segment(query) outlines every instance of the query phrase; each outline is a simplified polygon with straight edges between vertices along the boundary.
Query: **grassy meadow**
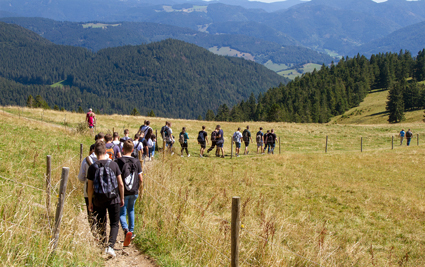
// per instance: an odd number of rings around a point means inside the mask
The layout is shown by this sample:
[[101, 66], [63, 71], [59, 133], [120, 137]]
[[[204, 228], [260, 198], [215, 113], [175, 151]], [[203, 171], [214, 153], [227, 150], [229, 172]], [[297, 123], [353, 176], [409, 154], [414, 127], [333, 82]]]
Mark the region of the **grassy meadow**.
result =
[[[181, 158], [178, 143], [175, 156], [165, 156], [158, 152], [155, 159], [145, 170], [145, 189], [137, 204], [136, 241], [141, 249], [155, 258], [159, 266], [229, 266], [231, 205], [231, 196], [241, 196], [240, 266], [370, 266], [425, 266], [425, 190], [422, 166], [425, 162], [425, 125], [420, 119], [400, 124], [344, 123], [337, 119], [328, 124], [269, 123], [260, 122], [238, 123], [220, 122], [225, 134], [225, 159], [216, 158], [212, 152], [207, 158], [199, 158], [199, 147], [196, 143], [197, 133], [204, 124], [209, 133], [218, 122], [156, 118], [150, 118], [153, 129], [158, 130], [170, 119], [175, 137], [184, 125], [188, 129], [190, 158]], [[85, 114], [12, 107], [6, 107], [5, 111], [12, 113], [16, 117], [0, 112], [3, 132], [8, 133], [1, 143], [6, 149], [0, 175], [43, 188], [44, 157], [51, 152], [59, 165], [78, 153], [78, 144], [83, 143], [86, 147], [93, 142], [88, 134], [78, 134], [75, 130], [85, 118]], [[73, 219], [82, 207], [82, 186], [76, 181], [77, 161], [74, 165], [68, 189], [75, 188], [67, 202], [64, 237], [60, 244], [62, 253], [51, 256], [49, 260], [73, 265], [75, 261], [88, 262], [87, 251], [79, 249], [90, 242], [75, 237]], [[274, 155], [257, 155], [252, 144], [249, 155], [230, 159], [230, 142], [232, 133], [239, 127], [244, 128], [248, 123], [253, 134], [261, 126], [267, 129], [273, 128], [280, 138], [280, 156], [278, 145]], [[46, 231], [42, 215], [45, 209], [18, 205], [23, 210], [14, 215], [14, 203], [3, 197], [0, 203], [3, 213], [8, 212], [2, 218], [15, 223], [23, 223], [26, 229]], [[121, 134], [126, 127], [133, 135], [146, 117], [111, 115], [97, 115], [97, 131], [110, 132], [114, 129]], [[2, 189], [13, 197], [44, 204], [43, 194], [5, 182], [0, 179]], [[410, 147], [400, 146], [396, 137], [393, 151], [391, 149], [391, 137], [396, 136], [402, 127], [412, 129], [415, 135]], [[24, 247], [35, 255], [44, 251], [49, 237], [35, 235], [37, 245]], [[2, 262], [6, 258], [21, 240], [9, 241], [1, 257]], [[0, 243], [4, 243], [10, 226], [1, 222]], [[20, 265], [29, 261], [31, 253], [14, 256], [21, 262], [5, 261]], [[12, 138], [31, 131], [29, 139]], [[32, 219], [31, 223], [21, 219], [29, 212]], [[324, 154], [326, 136], [328, 136], [328, 153]], [[360, 137], [363, 137], [363, 153], [360, 152]], [[420, 146], [417, 145], [416, 134], [420, 134]], [[72, 131], [66, 131], [62, 128], [64, 124]], [[31, 120], [15, 118], [20, 115]], [[21, 238], [29, 238], [22, 232]], [[33, 169], [34, 156], [37, 164]], [[11, 151], [20, 151], [16, 156]], [[34, 179], [25, 179], [27, 174]], [[9, 140], [17, 140], [12, 145]], [[26, 145], [33, 149], [25, 150]], [[39, 151], [36, 158], [34, 150]]]

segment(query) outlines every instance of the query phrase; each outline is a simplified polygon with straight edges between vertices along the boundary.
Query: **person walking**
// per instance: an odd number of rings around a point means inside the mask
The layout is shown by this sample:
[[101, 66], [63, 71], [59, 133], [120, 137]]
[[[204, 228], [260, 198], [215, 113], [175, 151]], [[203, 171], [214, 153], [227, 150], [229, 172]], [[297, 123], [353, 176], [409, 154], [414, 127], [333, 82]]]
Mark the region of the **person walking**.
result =
[[[151, 161], [154, 156], [155, 152], [156, 140], [156, 136], [157, 135], [153, 134], [151, 136], [152, 147], [149, 147], [149, 160]], [[150, 145], [150, 143], [147, 144]]]
[[106, 134], [104, 138], [106, 142], [106, 152], [111, 160], [115, 160], [117, 158], [121, 157], [121, 154], [119, 146], [115, 145], [112, 141], [112, 135], [110, 134]]
[[[218, 131], [217, 127], [216, 130], [215, 128], [213, 132], [212, 130], [211, 137], [211, 142], [212, 142], [211, 146], [207, 151], [207, 153], [211, 152], [216, 146]], [[216, 152], [216, 156], [218, 156], [217, 153], [217, 149]]]
[[179, 141], [181, 145], [181, 157], [183, 157], [184, 149], [186, 152], [188, 157], [190, 157], [190, 155], [188, 151], [188, 141], [189, 137], [186, 131], [186, 127], [183, 127], [182, 130], [179, 135]]
[[402, 129], [399, 134], [400, 140], [400, 147], [402, 145], [404, 137], [405, 137], [405, 133], [404, 129]]
[[199, 131], [197, 140], [199, 145], [201, 146], [200, 153], [200, 157], [203, 158], [204, 150], [206, 149], [206, 145], [208, 142], [208, 135], [206, 131], [205, 130], [206, 127], [204, 126], [202, 126], [202, 130], [200, 131]]
[[266, 135], [265, 133], [263, 138], [264, 140], [264, 150], [263, 150], [265, 154], [266, 149], [269, 155], [270, 151], [270, 146], [268, 142], [269, 140], [270, 130], [267, 130]]
[[240, 157], [240, 156], [239, 153], [240, 155], [241, 140], [243, 137], [242, 133], [239, 131], [242, 129], [238, 128], [236, 132], [233, 135], [233, 141], [235, 142], [236, 152], [236, 157]]
[[[134, 235], [135, 216], [134, 207], [139, 194], [139, 188], [143, 183], [143, 175], [142, 168], [141, 164], [139, 160], [131, 156], [134, 149], [134, 144], [132, 140], [125, 140], [123, 147], [123, 156], [116, 161], [119, 167], [124, 185], [124, 206], [120, 208], [120, 220], [122, 228], [124, 232], [125, 237], [123, 246], [125, 247], [129, 246]], [[128, 223], [127, 220], [127, 214], [128, 216]]]
[[249, 127], [248, 125], [244, 131], [243, 130], [242, 136], [243, 134], [243, 139], [245, 146], [245, 150], [244, 155], [247, 155], [249, 153], [248, 149], [250, 142], [252, 142], [251, 132], [249, 131]]
[[224, 131], [222, 130], [220, 125], [217, 125], [216, 128], [218, 130], [217, 137], [216, 145], [217, 147], [217, 155], [220, 156], [220, 150], [221, 152], [221, 158], [224, 158]]
[[257, 154], [262, 153], [260, 154], [264, 154], [263, 143], [264, 145], [264, 135], [262, 131], [264, 129], [261, 127], [260, 126], [259, 130], [256, 135], [257, 149]]
[[269, 149], [270, 149], [272, 154], [274, 154], [275, 144], [277, 138], [276, 134], [275, 134], [273, 129], [271, 129], [271, 131], [268, 136]]
[[98, 160], [89, 167], [87, 179], [88, 179], [88, 184], [87, 188], [89, 205], [89, 211], [92, 212], [95, 219], [97, 230], [100, 236], [100, 240], [102, 243], [106, 243], [106, 228], [107, 218], [106, 214], [108, 213], [110, 229], [109, 240], [105, 249], [105, 253], [110, 256], [115, 257], [116, 255], [114, 248], [118, 234], [120, 214], [120, 207], [124, 207], [124, 186], [121, 177], [121, 172], [118, 165], [110, 159], [106, 151], [106, 146], [104, 142], [99, 141], [95, 144], [94, 151], [98, 159]]
[[408, 129], [408, 131], [406, 133], [407, 146], [410, 146], [410, 144], [413, 134], [411, 130], [412, 129]]
[[90, 128], [90, 133], [93, 134], [93, 129], [96, 123], [95, 113], [93, 112], [92, 111], [91, 107], [86, 115], [86, 121], [88, 124], [89, 130]]

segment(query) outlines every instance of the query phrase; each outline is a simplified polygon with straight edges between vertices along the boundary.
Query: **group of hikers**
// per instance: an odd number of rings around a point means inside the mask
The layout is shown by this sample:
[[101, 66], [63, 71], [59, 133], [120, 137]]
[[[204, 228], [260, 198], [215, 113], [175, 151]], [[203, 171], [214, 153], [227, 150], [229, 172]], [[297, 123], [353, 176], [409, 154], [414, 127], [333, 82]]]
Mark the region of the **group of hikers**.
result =
[[[261, 126], [256, 134], [257, 153], [265, 154], [266, 149], [268, 153], [274, 154], [274, 151], [277, 137], [273, 129], [269, 130], [264, 134]], [[207, 150], [207, 154], [213, 150], [216, 149], [215, 156], [224, 158], [224, 132], [220, 125], [217, 125], [210, 135], [211, 146]], [[241, 133], [241, 128], [238, 128], [236, 132], [232, 135], [232, 140], [235, 144], [236, 148], [236, 156], [240, 157], [240, 149], [243, 141], [245, 147], [244, 154], [246, 155], [249, 153], [248, 148], [253, 141], [249, 126], [247, 126], [245, 130]], [[167, 121], [163, 127], [162, 127], [160, 132], [165, 142], [166, 148], [171, 155], [175, 154], [172, 150], [176, 138], [173, 136], [172, 123]], [[203, 159], [206, 148], [209, 143], [208, 137], [208, 133], [205, 131], [206, 127], [202, 125], [202, 129], [198, 133], [196, 141], [200, 146], [200, 152], [199, 156]], [[181, 146], [181, 157], [184, 157], [184, 151], [189, 158], [190, 156], [188, 149], [188, 144], [189, 136], [184, 126], [178, 136], [179, 136], [178, 140]]]
[[408, 129], [408, 131], [406, 132], [402, 129], [399, 134], [400, 140], [400, 145], [404, 144], [403, 143], [404, 138], [406, 138], [407, 144], [407, 146], [410, 146], [410, 143], [413, 136], [413, 134], [411, 130], [412, 129]]

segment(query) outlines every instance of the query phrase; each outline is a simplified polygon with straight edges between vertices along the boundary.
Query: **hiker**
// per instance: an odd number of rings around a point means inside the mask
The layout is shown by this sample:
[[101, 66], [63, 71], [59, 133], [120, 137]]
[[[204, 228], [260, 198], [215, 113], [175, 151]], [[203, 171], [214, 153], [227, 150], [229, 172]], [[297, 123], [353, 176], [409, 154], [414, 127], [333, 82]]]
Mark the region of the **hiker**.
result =
[[147, 122], [145, 119], [143, 125], [141, 125], [137, 133], [137, 134], [141, 135], [142, 132], [145, 132], [146, 126], [147, 128], [146, 122]]
[[90, 133], [93, 134], [93, 129], [96, 123], [95, 115], [91, 108], [90, 108], [87, 114], [86, 115], [86, 121], [88, 124], [89, 130], [90, 128]]
[[216, 145], [217, 147], [217, 155], [220, 156], [220, 150], [222, 155], [221, 158], [224, 158], [224, 134], [223, 130], [222, 130], [220, 125], [217, 125], [216, 127], [218, 130]]
[[[153, 129], [151, 128], [149, 128], [146, 135], [144, 137], [142, 143], [144, 148], [143, 151], [143, 158], [144, 160], [147, 156], [150, 160], [149, 148], [150, 150], [153, 146], [153, 143], [151, 139], [152, 133], [153, 133]], [[141, 134], [144, 135], [144, 133]]]
[[93, 225], [93, 220], [91, 219], [91, 215], [89, 209], [89, 205], [87, 189], [88, 179], [87, 181], [88, 170], [91, 165], [95, 162], [97, 161], [97, 157], [95, 153], [94, 152], [95, 145], [94, 144], [90, 146], [90, 150], [89, 155], [85, 158], [83, 159], [78, 176], [79, 181], [84, 184], [84, 195], [86, 206], [89, 224], [91, 229]]
[[184, 157], [183, 153], [184, 151], [185, 150], [187, 154], [187, 157], [190, 157], [190, 155], [188, 151], [188, 141], [189, 137], [186, 131], [186, 127], [183, 127], [182, 130], [179, 135], [179, 141], [181, 145], [181, 157]]
[[165, 138], [164, 133], [166, 129], [167, 127], [168, 129], [168, 121], [166, 121], [164, 126], [161, 128], [160, 133], [162, 138], [164, 142], [166, 142]]
[[273, 129], [271, 129], [271, 131], [268, 136], [268, 140], [267, 141], [269, 145], [269, 150], [270, 150], [272, 154], [274, 154], [275, 144], [275, 142], [277, 138], [276, 134], [275, 134]]
[[150, 121], [146, 121], [145, 124], [144, 132], [145, 134], [145, 138], [147, 135], [149, 130], [153, 130], [152, 131], [154, 130], [150, 127]]
[[405, 134], [405, 133], [404, 129], [402, 129], [399, 134], [400, 140], [400, 147], [402, 145]]
[[100, 236], [101, 243], [106, 243], [106, 213], [108, 213], [110, 229], [108, 245], [105, 249], [105, 253], [110, 256], [115, 257], [114, 245], [116, 241], [119, 228], [120, 208], [124, 206], [124, 188], [119, 167], [116, 163], [110, 160], [108, 155], [106, 152], [106, 145], [102, 140], [95, 143], [94, 151], [98, 159], [98, 160], [89, 167], [87, 176], [88, 182], [87, 192], [88, 190], [89, 211], [94, 213], [92, 214], [96, 220], [96, 226]]
[[121, 150], [121, 143], [118, 132], [114, 132], [113, 135], [113, 139], [112, 143], [119, 148], [121, 154], [122, 151]]
[[149, 160], [151, 161], [154, 156], [155, 152], [156, 140], [156, 136], [157, 135], [153, 134], [151, 136], [152, 147], [149, 147]]
[[[134, 208], [137, 199], [139, 194], [139, 188], [143, 183], [142, 167], [140, 161], [131, 156], [134, 149], [134, 144], [132, 140], [125, 140], [123, 147], [123, 156], [115, 161], [118, 165], [121, 172], [122, 179], [124, 186], [124, 206], [120, 208], [120, 218], [121, 226], [124, 232], [125, 237], [123, 247], [128, 247], [135, 235], [134, 234], [135, 215]], [[127, 221], [127, 213], [128, 215], [128, 224]]]
[[[217, 137], [218, 131], [217, 127], [211, 134], [211, 143], [212, 141], [211, 147], [207, 150], [207, 154], [208, 153], [213, 150], [216, 146]], [[216, 149], [216, 156], [218, 156], [217, 153], [218, 152]]]
[[238, 128], [236, 132], [233, 135], [233, 141], [235, 142], [236, 152], [236, 157], [240, 157], [240, 153], [241, 143], [241, 138], [243, 138], [243, 136], [241, 132], [240, 133], [241, 128]]
[[122, 153], [123, 144], [125, 141], [131, 139], [129, 136], [129, 131], [130, 130], [126, 129], [124, 131], [124, 138], [123, 136], [120, 140], [120, 147]]
[[106, 134], [104, 138], [106, 142], [106, 152], [111, 160], [115, 160], [117, 158], [121, 157], [120, 148], [113, 143], [112, 142], [112, 138], [111, 134]]
[[244, 131], [243, 130], [242, 136], [243, 134], [243, 139], [245, 146], [245, 150], [244, 155], [247, 155], [249, 153], [248, 148], [250, 141], [252, 142], [252, 139], [251, 134], [249, 130], [249, 126], [248, 125]]
[[202, 130], [200, 131], [199, 131], [197, 140], [199, 145], [201, 146], [200, 153], [200, 157], [203, 158], [204, 150], [206, 149], [206, 145], [208, 142], [208, 135], [206, 131], [205, 130], [205, 126], [202, 126]]
[[264, 148], [263, 152], [264, 150], [264, 154], [267, 149], [269, 155], [270, 151], [270, 147], [268, 142], [268, 138], [270, 134], [270, 130], [267, 130], [266, 135], [265, 133], [263, 138], [264, 142]]
[[410, 146], [410, 144], [413, 134], [411, 130], [412, 129], [408, 129], [408, 131], [406, 133], [407, 146]]
[[166, 128], [164, 130], [164, 135], [166, 142], [166, 146], [167, 144], [170, 154], [172, 155], [175, 153], [173, 152], [172, 151], [172, 147], [174, 143], [174, 136], [173, 138], [172, 133], [171, 122], [168, 122], [168, 124]]
[[133, 151], [131, 155], [135, 158], [139, 159], [139, 151], [142, 151], [142, 155], [143, 153], [143, 145], [141, 141], [139, 141], [140, 136], [139, 134], [135, 134], [133, 144], [134, 144], [133, 149]]
[[[264, 145], [264, 135], [262, 131], [264, 129], [261, 127], [260, 126], [259, 130], [256, 135], [257, 150], [257, 154], [262, 153], [260, 154], [264, 154], [263, 143]], [[259, 150], [260, 148], [260, 152]]]

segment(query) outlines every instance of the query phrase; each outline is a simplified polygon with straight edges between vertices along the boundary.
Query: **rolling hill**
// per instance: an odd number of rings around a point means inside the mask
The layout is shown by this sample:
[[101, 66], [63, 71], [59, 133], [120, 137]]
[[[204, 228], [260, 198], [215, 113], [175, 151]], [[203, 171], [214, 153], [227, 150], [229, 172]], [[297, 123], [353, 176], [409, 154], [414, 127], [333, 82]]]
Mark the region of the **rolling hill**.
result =
[[[52, 105], [56, 104], [67, 109], [76, 109], [80, 106], [84, 107], [91, 106], [106, 113], [120, 113], [129, 114], [135, 107], [144, 114], [153, 109], [157, 115], [179, 118], [196, 118], [201, 114], [205, 114], [208, 109], [216, 109], [223, 103], [231, 106], [253, 94], [257, 95], [272, 87], [288, 81], [262, 65], [242, 59], [218, 56], [200, 47], [180, 41], [170, 39], [145, 45], [110, 48], [93, 53], [83, 48], [53, 44], [30, 31], [15, 25], [0, 23], [0, 41], [2, 45], [0, 52], [0, 77], [4, 78], [2, 94], [7, 95], [10, 102], [2, 104], [21, 104], [29, 94], [40, 94]], [[45, 87], [64, 79], [70, 87]], [[75, 95], [81, 97], [75, 100]]]

